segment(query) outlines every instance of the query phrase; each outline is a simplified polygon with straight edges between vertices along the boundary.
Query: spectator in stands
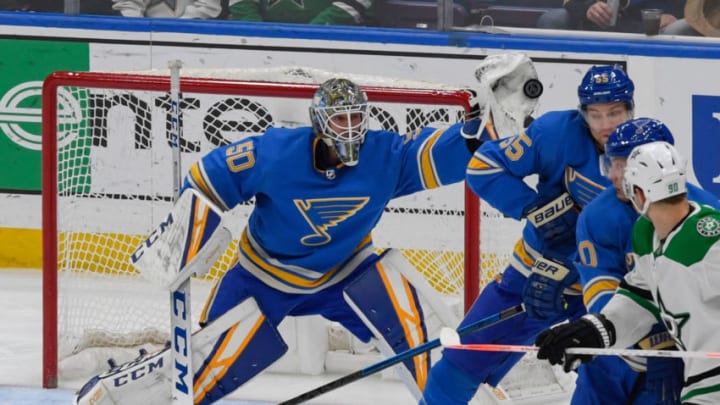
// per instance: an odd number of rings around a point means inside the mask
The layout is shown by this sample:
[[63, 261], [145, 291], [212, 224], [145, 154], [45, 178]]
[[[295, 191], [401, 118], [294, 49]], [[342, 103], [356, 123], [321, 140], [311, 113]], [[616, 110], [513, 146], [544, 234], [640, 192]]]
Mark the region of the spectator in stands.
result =
[[562, 8], [553, 9], [546, 12], [539, 18], [537, 27], [549, 29], [571, 29], [597, 31], [638, 33], [644, 32], [641, 14], [641, 9], [663, 9], [660, 22], [660, 33], [665, 34], [664, 29], [682, 17], [685, 0], [619, 0], [618, 13], [616, 23], [611, 26], [612, 11], [606, 0], [567, 0]]
[[230, 0], [230, 19], [246, 21], [263, 21], [297, 23], [305, 23], [323, 25], [365, 25], [371, 17], [373, 0], [369, 0], [361, 2], [351, 1], [319, 0], [306, 0], [302, 1], [292, 0]]
[[692, 35], [697, 36], [720, 37], [720, 2], [707, 0], [687, 0], [684, 12], [684, 17], [671, 24], [663, 30], [663, 34], [672, 35]]
[[192, 19], [223, 19], [227, 18], [228, 12], [228, 0], [178, 0], [171, 2], [164, 0], [113, 0], [113, 10], [118, 11], [121, 15], [129, 17], [154, 17], [165, 18], [174, 17]]
[[[59, 0], [3, 0], [0, 5], [0, 10], [17, 11], [44, 12], [51, 12], [64, 13], [64, 2]], [[79, 2], [79, 12], [82, 14], [101, 14], [105, 15], [118, 14], [112, 8], [111, 1], [83, 0]]]
[[[177, 0], [172, 7], [169, 2], [164, 0], [79, 0], [79, 14], [95, 14], [118, 15], [133, 17], [162, 17], [197, 18], [204, 19], [227, 18], [228, 10], [228, 0]], [[43, 12], [64, 12], [64, 2], [57, 0], [7, 0], [8, 4], [0, 5], [0, 10], [30, 11]]]

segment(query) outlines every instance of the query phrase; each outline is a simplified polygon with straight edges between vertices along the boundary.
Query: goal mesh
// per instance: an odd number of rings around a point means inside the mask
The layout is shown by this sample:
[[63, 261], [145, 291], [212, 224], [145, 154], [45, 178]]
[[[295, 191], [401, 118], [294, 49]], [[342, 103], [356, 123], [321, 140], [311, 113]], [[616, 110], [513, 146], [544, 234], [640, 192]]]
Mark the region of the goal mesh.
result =
[[[150, 343], [162, 344], [169, 339], [169, 295], [146, 282], [131, 268], [128, 257], [171, 208], [172, 182], [172, 156], [169, 144], [170, 119], [169, 78], [163, 71], [138, 74], [58, 72], [47, 78], [43, 92], [43, 177], [45, 386], [56, 386], [57, 361], [77, 354], [90, 347], [127, 347]], [[483, 284], [505, 266], [516, 232], [513, 224], [486, 206], [481, 212], [471, 196], [466, 199], [464, 185], [460, 184], [420, 193], [392, 201], [373, 235], [377, 248], [391, 247], [399, 249], [438, 291], [460, 303], [477, 281], [466, 282], [466, 262], [481, 253]], [[183, 70], [181, 84], [182, 172], [211, 149], [262, 132], [268, 127], [309, 125], [307, 109], [316, 85], [333, 75], [319, 70], [293, 67], [276, 69], [204, 71]], [[445, 126], [462, 120], [468, 107], [468, 94], [450, 86], [359, 75], [343, 75], [361, 84], [368, 93], [372, 128], [383, 128], [403, 133], [427, 126]], [[236, 239], [204, 279], [192, 280], [192, 317], [197, 320], [210, 288], [234, 260]], [[237, 238], [252, 207], [252, 202], [233, 209], [230, 225]], [[477, 225], [478, 221], [490, 229], [484, 236]], [[467, 241], [474, 241], [472, 252], [464, 247]]]

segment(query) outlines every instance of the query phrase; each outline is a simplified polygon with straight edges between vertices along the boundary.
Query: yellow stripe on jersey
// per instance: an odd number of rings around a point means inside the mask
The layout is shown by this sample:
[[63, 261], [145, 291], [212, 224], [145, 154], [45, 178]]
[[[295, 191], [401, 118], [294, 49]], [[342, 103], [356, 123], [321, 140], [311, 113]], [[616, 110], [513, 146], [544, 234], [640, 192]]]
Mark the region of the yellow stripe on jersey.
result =
[[614, 293], [618, 286], [620, 282], [611, 280], [602, 280], [600, 281], [592, 282], [584, 289], [583, 296], [583, 301], [586, 306], [590, 305], [591, 301], [601, 294], [610, 292]]
[[479, 170], [484, 170], [492, 168], [489, 164], [481, 160], [474, 156], [473, 156], [470, 161], [468, 165], [468, 169]]
[[[277, 279], [281, 280], [288, 284], [303, 288], [315, 288], [323, 284], [336, 275], [336, 273], [344, 267], [345, 262], [333, 268], [315, 280], [309, 280], [291, 273], [287, 269], [272, 265], [264, 258], [257, 254], [251, 245], [248, 238], [246, 228], [241, 235], [240, 246], [241, 252], [256, 266]], [[370, 244], [372, 239], [369, 233], [352, 252], [350, 258]]]
[[[414, 299], [411, 289], [406, 278], [402, 276], [403, 286], [411, 313], [405, 311], [395, 295], [395, 291], [381, 263], [377, 261], [376, 266], [385, 287], [385, 289], [391, 299], [395, 313], [397, 314], [403, 329], [406, 341], [411, 349], [422, 344], [426, 339], [422, 326], [422, 319], [418, 308], [418, 304]], [[427, 362], [427, 357], [429, 352], [425, 352], [413, 358], [416, 373], [415, 378], [417, 383], [421, 390], [425, 387], [428, 375]], [[413, 336], [417, 336], [418, 342], [414, 341]]]
[[535, 261], [527, 252], [524, 245], [523, 239], [519, 239], [516, 243], [514, 247], [514, 253], [522, 262], [522, 264], [530, 268], [534, 265]]
[[227, 210], [229, 209], [219, 195], [215, 192], [205, 174], [202, 166], [202, 162], [199, 161], [191, 166], [189, 173], [189, 179], [192, 187], [202, 194], [223, 210]]
[[467, 173], [473, 175], [484, 175], [498, 173], [504, 170], [496, 163], [482, 154], [476, 151], [473, 155], [467, 167]]
[[436, 188], [442, 185], [436, 173], [434, 160], [432, 156], [432, 150], [438, 140], [445, 131], [445, 129], [438, 129], [424, 141], [418, 152], [420, 175], [421, 180], [425, 189], [431, 189]]
[[200, 162], [197, 162], [191, 166], [189, 174], [194, 183], [196, 184], [205, 196], [211, 197], [212, 193], [210, 188], [206, 182], [204, 178], [200, 169]]

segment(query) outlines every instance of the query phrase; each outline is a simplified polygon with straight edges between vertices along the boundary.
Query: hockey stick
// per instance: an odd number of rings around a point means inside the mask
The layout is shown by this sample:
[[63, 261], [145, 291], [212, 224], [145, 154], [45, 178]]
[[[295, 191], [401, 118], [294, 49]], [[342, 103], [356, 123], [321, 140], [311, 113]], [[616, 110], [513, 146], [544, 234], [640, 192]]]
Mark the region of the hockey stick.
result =
[[[170, 296], [171, 346], [170, 344], [171, 363], [173, 367], [172, 403], [178, 405], [190, 405], [194, 402], [192, 373], [191, 338], [191, 288], [189, 277], [175, 290], [171, 291]], [[181, 60], [172, 60], [167, 63], [170, 70], [170, 88], [169, 92], [170, 104], [170, 143], [172, 151], [173, 191], [173, 200], [177, 201], [180, 195], [181, 179], [182, 181], [180, 141], [182, 134], [180, 100], [180, 69], [182, 65]]]
[[[413, 348], [405, 351], [360, 370], [330, 382], [312, 390], [280, 403], [277, 405], [292, 405], [299, 404], [328, 392], [349, 384], [353, 382], [378, 372], [420, 354], [441, 346], [440, 337]], [[500, 322], [511, 318], [524, 312], [524, 306], [520, 304], [464, 326], [455, 332], [460, 336], [465, 335], [481, 329], [487, 328]]]
[[[576, 347], [566, 349], [565, 352], [569, 354], [588, 355], [615, 356], [659, 357], [676, 358], [705, 358], [720, 359], [720, 352], [679, 351], [675, 350], [654, 350], [597, 348]], [[443, 346], [448, 349], [455, 349], [477, 351], [506, 352], [536, 352], [540, 349], [536, 346], [522, 345], [482, 344], [448, 344]]]

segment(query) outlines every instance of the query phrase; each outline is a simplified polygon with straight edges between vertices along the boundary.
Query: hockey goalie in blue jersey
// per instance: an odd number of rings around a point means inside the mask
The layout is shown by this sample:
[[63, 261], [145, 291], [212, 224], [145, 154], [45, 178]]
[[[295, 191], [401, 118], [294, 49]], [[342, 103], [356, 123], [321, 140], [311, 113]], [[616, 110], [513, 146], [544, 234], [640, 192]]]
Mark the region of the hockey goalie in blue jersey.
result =
[[[226, 272], [209, 297], [201, 322], [205, 326], [192, 338], [194, 404], [210, 404], [239, 387], [281, 357], [288, 348], [276, 328], [285, 317], [317, 314], [341, 324], [365, 343], [374, 337], [381, 352], [389, 356], [427, 342], [428, 332], [425, 321], [432, 311], [444, 324], [455, 326], [459, 322], [433, 293], [434, 289], [409, 281], [409, 273], [417, 271], [393, 248], [376, 255], [371, 234], [390, 199], [462, 181], [472, 153], [482, 141], [493, 138], [495, 132], [473, 120], [443, 128], [423, 128], [403, 136], [386, 130], [368, 130], [368, 98], [355, 83], [345, 79], [330, 79], [318, 87], [309, 110], [312, 126], [293, 129], [270, 128], [261, 136], [253, 136], [212, 151], [191, 167], [184, 186], [206, 197], [224, 212], [254, 197], [256, 204], [240, 237], [237, 263]], [[521, 111], [503, 115], [523, 117], [533, 110], [538, 94], [526, 97], [523, 92], [526, 80], [538, 80], [532, 62], [522, 54], [488, 57], [489, 70], [502, 71], [491, 91], [480, 96], [476, 111], [486, 117], [485, 108], [501, 108], [502, 100], [494, 103], [487, 97], [512, 97], [501, 93], [514, 89], [523, 100]], [[101, 375], [86, 385], [78, 394], [78, 404], [126, 404], [168, 403], [170, 382], [142, 379], [118, 388], [109, 376]], [[430, 365], [429, 355], [424, 354], [405, 361], [399, 369], [401, 377], [416, 398], [420, 397]], [[240, 307], [243, 315], [236, 326], [206, 338], [220, 318]], [[104, 391], [106, 402], [97, 401]], [[194, 344], [208, 341], [199, 348]]]
[[[567, 319], [574, 319], [585, 313], [578, 274], [573, 263], [576, 248], [575, 229], [578, 212], [609, 185], [610, 181], [600, 173], [598, 161], [608, 137], [617, 126], [632, 117], [634, 85], [621, 67], [616, 66], [593, 66], [585, 74], [578, 88], [579, 105], [578, 109], [548, 112], [539, 117], [525, 130], [510, 138], [484, 143], [475, 153], [467, 168], [467, 183], [477, 195], [507, 216], [520, 220], [527, 219], [521, 238], [516, 244], [509, 264], [498, 279], [490, 282], [481, 292], [462, 322], [461, 327], [521, 303], [525, 304], [526, 313], [489, 328], [462, 336], [462, 343], [532, 344], [537, 334], [552, 325]], [[523, 353], [482, 352], [445, 349], [442, 357], [431, 370], [421, 405], [467, 405], [483, 382], [495, 387], [521, 357]], [[535, 190], [524, 181], [529, 175], [538, 175]]]
[[[612, 297], [626, 273], [631, 270], [632, 228], [639, 216], [623, 193], [622, 182], [626, 161], [633, 148], [650, 142], [663, 141], [674, 145], [674, 138], [667, 126], [658, 120], [646, 118], [637, 118], [622, 124], [608, 138], [601, 164], [602, 171], [613, 182], [613, 187], [607, 189], [582, 211], [578, 219], [577, 234], [579, 260], [577, 264], [583, 289], [584, 299], [588, 312], [599, 312]], [[604, 387], [602, 391], [583, 385], [577, 385], [573, 397], [572, 404], [602, 404], [607, 403], [672, 405], [679, 403], [679, 395], [683, 382], [683, 365], [681, 359], [656, 357], [644, 358], [632, 357], [599, 356], [590, 362], [577, 368], [580, 380], [593, 382], [593, 386]], [[675, 347], [673, 339], [661, 323], [654, 327], [652, 332], [637, 344], [638, 349], [670, 349]], [[688, 198], [700, 204], [720, 208], [720, 204], [714, 195], [688, 182]]]

